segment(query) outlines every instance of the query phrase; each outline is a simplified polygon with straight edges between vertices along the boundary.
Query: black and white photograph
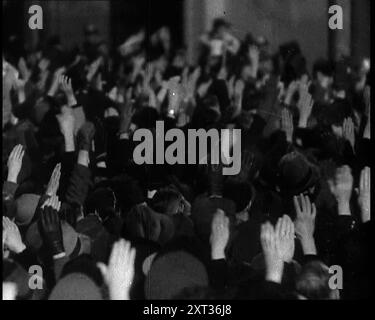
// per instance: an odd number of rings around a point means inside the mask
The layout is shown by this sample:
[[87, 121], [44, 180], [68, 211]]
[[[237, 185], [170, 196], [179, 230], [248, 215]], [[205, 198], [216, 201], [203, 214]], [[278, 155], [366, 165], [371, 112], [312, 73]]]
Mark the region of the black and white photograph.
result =
[[2, 0], [2, 34], [3, 94], [2, 111], [2, 227], [3, 271], [2, 300], [126, 300], [137, 307], [134, 319], [216, 317], [233, 320], [240, 300], [250, 309], [254, 301], [307, 300], [368, 300], [373, 294], [372, 270], [371, 169], [371, 6], [368, 0]]

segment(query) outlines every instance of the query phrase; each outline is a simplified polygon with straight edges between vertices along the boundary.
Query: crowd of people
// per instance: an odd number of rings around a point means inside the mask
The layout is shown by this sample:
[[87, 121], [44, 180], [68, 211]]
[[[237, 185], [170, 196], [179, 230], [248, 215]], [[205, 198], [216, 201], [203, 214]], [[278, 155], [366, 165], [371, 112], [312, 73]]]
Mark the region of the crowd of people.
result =
[[[355, 61], [348, 56], [336, 61], [318, 56], [310, 69], [298, 43], [294, 40], [280, 45], [274, 53], [266, 38], [249, 33], [243, 40], [235, 37], [228, 22], [218, 17], [210, 30], [200, 38], [196, 65], [188, 64], [186, 48], [173, 46], [170, 29], [163, 27], [152, 34], [142, 29], [116, 48], [111, 48], [94, 25], [86, 26], [82, 45], [68, 50], [62, 46], [58, 36], [52, 37], [32, 50], [27, 50], [13, 37], [3, 50], [3, 299], [85, 299], [106, 300], [182, 299], [357, 299], [369, 297], [371, 292], [370, 265], [370, 107], [369, 59]], [[132, 153], [138, 143], [131, 138], [137, 128], [155, 130], [155, 121], [164, 121], [165, 128], [194, 129], [241, 129], [241, 169], [239, 175], [227, 176], [222, 174], [222, 164], [135, 164]]]

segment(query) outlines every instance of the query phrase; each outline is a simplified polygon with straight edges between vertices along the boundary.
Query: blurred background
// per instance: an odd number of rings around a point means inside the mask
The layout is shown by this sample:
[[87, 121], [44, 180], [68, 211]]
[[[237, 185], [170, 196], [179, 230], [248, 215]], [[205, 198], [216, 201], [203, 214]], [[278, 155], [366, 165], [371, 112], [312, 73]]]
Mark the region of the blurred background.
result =
[[[186, 45], [189, 62], [195, 62], [197, 52], [196, 48], [201, 34], [209, 29], [214, 18], [223, 17], [232, 24], [232, 33], [240, 39], [249, 32], [256, 36], [264, 36], [269, 42], [272, 49], [276, 49], [282, 42], [296, 39], [300, 44], [309, 66], [317, 57], [328, 56], [333, 57], [343, 54], [358, 58], [370, 55], [370, 0], [364, 0], [247, 0], [165, 0], [161, 1], [149, 0], [95, 1], [36, 1], [24, 0], [10, 1], [2, 0], [3, 16], [3, 45], [15, 37], [29, 48], [36, 46], [40, 42], [58, 34], [63, 47], [73, 47], [82, 42], [84, 35], [84, 27], [89, 24], [94, 24], [99, 31], [101, 37], [106, 40], [111, 48], [120, 45], [131, 35], [144, 26], [150, 34], [162, 26], [169, 26], [174, 43], [180, 46]], [[342, 5], [344, 12], [344, 30], [332, 31], [328, 29], [328, 7], [334, 4]], [[29, 17], [28, 8], [33, 4], [39, 4], [43, 9], [44, 17], [44, 30], [29, 30], [27, 21]]]

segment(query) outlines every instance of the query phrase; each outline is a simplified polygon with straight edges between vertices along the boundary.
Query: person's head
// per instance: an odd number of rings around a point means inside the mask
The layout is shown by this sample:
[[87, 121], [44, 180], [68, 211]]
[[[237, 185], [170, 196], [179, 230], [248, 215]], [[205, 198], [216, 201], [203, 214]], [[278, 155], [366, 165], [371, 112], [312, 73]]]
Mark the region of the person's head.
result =
[[319, 179], [319, 172], [317, 167], [312, 163], [302, 154], [298, 152], [291, 152], [282, 157], [278, 165], [278, 186], [281, 193], [288, 197], [301, 194], [305, 194], [308, 195], [314, 199], [316, 194], [316, 189]]
[[339, 299], [339, 291], [336, 289], [331, 289], [329, 285], [330, 276], [329, 269], [326, 265], [319, 261], [313, 261], [304, 265], [299, 273], [296, 278], [295, 287], [297, 295], [299, 299], [318, 300], [335, 300]]
[[100, 287], [96, 284], [94, 280], [84, 274], [76, 272], [78, 273], [71, 273], [59, 279], [59, 280], [53, 289], [48, 299], [49, 300], [103, 300], [103, 296]]
[[147, 300], [156, 299], [171, 299], [186, 298], [194, 296], [195, 298], [202, 297], [206, 297], [206, 295], [202, 293], [202, 288], [208, 287], [208, 277], [206, 269], [203, 263], [196, 257], [185, 251], [180, 250], [178, 251], [172, 251], [156, 256], [153, 261], [145, 282], [145, 296]]
[[40, 199], [40, 196], [35, 194], [24, 194], [22, 195], [16, 199], [15, 204], [15, 220], [16, 224], [21, 226], [26, 225], [27, 225], [32, 221]]
[[162, 188], [158, 190], [151, 200], [149, 204], [151, 208], [157, 212], [169, 215], [177, 214], [183, 211], [183, 206], [182, 195], [177, 191], [171, 188]]
[[240, 75], [241, 79], [245, 81], [249, 81], [252, 77], [252, 68], [251, 64], [246, 62], [241, 65], [240, 71]]
[[319, 59], [314, 63], [313, 70], [313, 75], [314, 77], [322, 88], [326, 89], [332, 85], [333, 81], [334, 72], [334, 68], [333, 64], [329, 60], [323, 59]]
[[100, 40], [99, 35], [99, 31], [95, 25], [94, 24], [90, 24], [85, 27], [84, 32], [85, 41], [90, 44], [98, 44], [99, 40]]
[[226, 33], [230, 31], [230, 24], [223, 18], [216, 18], [213, 22], [212, 31], [213, 35], [218, 38], [223, 40], [226, 34]]
[[331, 104], [325, 108], [321, 115], [321, 124], [326, 127], [331, 129], [332, 132], [336, 137], [341, 138], [343, 135], [343, 123], [345, 119], [352, 116], [351, 107], [347, 100], [339, 99], [341, 100], [336, 100]]
[[130, 240], [139, 239], [144, 239], [156, 242], [161, 245], [165, 244], [173, 238], [175, 234], [175, 229], [173, 221], [171, 217], [165, 214], [159, 213], [155, 211], [146, 204], [141, 204], [133, 207], [126, 215], [124, 221], [122, 233], [123, 237]]
[[85, 205], [85, 214], [97, 214], [102, 221], [107, 221], [106, 220], [111, 217], [115, 215], [117, 202], [115, 194], [109, 187], [99, 187], [91, 193], [87, 197]]
[[235, 203], [236, 207], [236, 212], [239, 213], [244, 212], [248, 212], [250, 209], [253, 196], [253, 188], [249, 182], [238, 182], [234, 180], [229, 180], [224, 184], [223, 193], [224, 197], [231, 200]]

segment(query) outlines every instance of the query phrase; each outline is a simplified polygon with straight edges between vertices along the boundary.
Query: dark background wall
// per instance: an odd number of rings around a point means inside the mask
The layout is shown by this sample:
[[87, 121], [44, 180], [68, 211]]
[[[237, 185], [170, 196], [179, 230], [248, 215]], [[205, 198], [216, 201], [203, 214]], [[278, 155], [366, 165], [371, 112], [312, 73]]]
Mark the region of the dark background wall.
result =
[[[67, 1], [15, 0], [3, 0], [3, 40], [15, 32], [30, 45], [35, 44], [39, 38], [45, 38], [54, 34], [60, 34], [63, 44], [72, 46], [82, 41], [84, 26], [90, 23], [96, 24], [104, 38], [108, 39], [110, 43], [117, 45], [142, 26], [146, 26], [151, 32], [164, 24], [171, 27], [173, 39], [179, 44], [188, 44], [190, 59], [194, 61], [197, 42], [200, 34], [208, 29], [214, 17], [223, 16], [232, 22], [235, 34], [240, 37], [250, 31], [254, 34], [266, 36], [275, 50], [283, 42], [289, 40], [298, 40], [309, 63], [318, 57], [325, 56], [331, 51], [337, 49], [358, 57], [369, 56], [370, 52], [370, 0], [206, 0], [134, 0], [94, 1], [73, 0]], [[335, 33], [328, 30], [328, 5], [333, 3], [340, 4], [344, 9], [344, 29]], [[44, 14], [44, 31], [32, 31], [27, 28], [28, 15], [27, 10], [31, 4], [41, 4]]]

